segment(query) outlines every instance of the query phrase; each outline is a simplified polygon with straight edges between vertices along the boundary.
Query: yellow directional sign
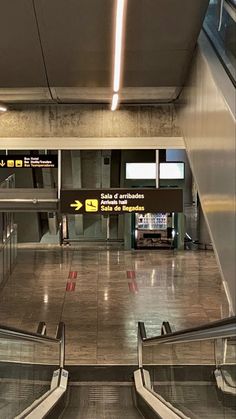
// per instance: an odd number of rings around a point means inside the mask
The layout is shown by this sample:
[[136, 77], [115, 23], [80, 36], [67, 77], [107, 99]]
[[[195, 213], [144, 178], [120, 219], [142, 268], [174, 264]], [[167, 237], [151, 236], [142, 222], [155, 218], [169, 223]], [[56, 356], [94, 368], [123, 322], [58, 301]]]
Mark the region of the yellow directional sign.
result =
[[151, 188], [136, 188], [125, 189], [121, 188], [99, 189], [81, 189], [61, 190], [60, 209], [61, 214], [72, 214], [76, 215], [83, 214], [104, 214], [102, 215], [115, 214], [134, 213], [179, 212], [183, 212], [183, 197], [182, 190], [177, 188], [161, 188], [157, 189]]
[[74, 207], [75, 209], [75, 211], [81, 210], [80, 209], [83, 205], [79, 200], [75, 200], [75, 202], [70, 204], [70, 207]]

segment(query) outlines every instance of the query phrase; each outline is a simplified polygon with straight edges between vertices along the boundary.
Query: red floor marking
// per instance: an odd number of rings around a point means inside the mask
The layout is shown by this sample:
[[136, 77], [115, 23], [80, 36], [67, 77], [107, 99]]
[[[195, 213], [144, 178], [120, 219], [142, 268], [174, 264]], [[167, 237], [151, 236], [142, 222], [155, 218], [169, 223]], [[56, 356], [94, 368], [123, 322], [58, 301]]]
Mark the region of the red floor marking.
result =
[[134, 293], [133, 285], [132, 281], [131, 284], [129, 281], [128, 285], [129, 287], [129, 291], [132, 293]]
[[131, 281], [133, 282], [128, 282], [129, 290], [131, 293], [137, 293], [139, 292], [137, 282], [134, 280]]
[[71, 279], [76, 279], [77, 277], [77, 271], [69, 271], [69, 273], [68, 278]]
[[138, 287], [136, 280], [133, 280], [133, 286], [136, 293], [139, 292]]
[[138, 291], [138, 286], [136, 280], [135, 281], [136, 276], [136, 272], [133, 270], [128, 270], [130, 271], [126, 271], [127, 275], [127, 279], [131, 279], [132, 280], [128, 282], [129, 290], [129, 291], [133, 293], [137, 293], [139, 290]]
[[127, 279], [132, 279], [136, 277], [135, 271], [131, 270], [129, 271], [127, 271]]
[[66, 285], [66, 291], [75, 291], [75, 288], [76, 284], [77, 283], [68, 281]]

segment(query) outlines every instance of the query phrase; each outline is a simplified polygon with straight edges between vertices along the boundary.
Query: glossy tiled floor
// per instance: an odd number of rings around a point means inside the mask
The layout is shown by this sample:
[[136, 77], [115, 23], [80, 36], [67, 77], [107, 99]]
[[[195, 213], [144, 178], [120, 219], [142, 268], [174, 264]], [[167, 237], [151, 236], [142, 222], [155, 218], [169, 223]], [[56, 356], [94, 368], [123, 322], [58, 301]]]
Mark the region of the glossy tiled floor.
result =
[[96, 247], [92, 249], [19, 249], [15, 269], [0, 293], [0, 309], [1, 323], [29, 330], [35, 331], [39, 321], [46, 321], [49, 335], [55, 334], [57, 324], [61, 319], [66, 325], [66, 359], [68, 364], [137, 364], [136, 350], [137, 344], [136, 337], [138, 320], [144, 321], [149, 335], [159, 334], [162, 321], [167, 320], [178, 329], [215, 320], [227, 315], [227, 303], [213, 252], [209, 251], [183, 251], [175, 252], [166, 250], [144, 251], [104, 250]]

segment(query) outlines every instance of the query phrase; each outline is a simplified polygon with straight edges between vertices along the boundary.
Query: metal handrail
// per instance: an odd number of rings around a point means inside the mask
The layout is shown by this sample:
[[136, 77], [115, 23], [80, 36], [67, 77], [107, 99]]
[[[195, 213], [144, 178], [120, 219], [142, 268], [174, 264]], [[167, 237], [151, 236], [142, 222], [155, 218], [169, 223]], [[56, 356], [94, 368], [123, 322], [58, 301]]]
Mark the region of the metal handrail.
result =
[[227, 2], [234, 8], [236, 8], [236, 0], [226, 0], [226, 2]]
[[0, 183], [0, 188], [2, 188], [4, 184], [6, 185], [11, 183], [9, 182], [15, 183], [15, 173], [14, 173], [10, 175], [2, 181]]
[[61, 343], [61, 338], [56, 337], [56, 338], [51, 337], [47, 336], [37, 333], [29, 332], [22, 330], [2, 325], [0, 325], [0, 338], [2, 337], [6, 338], [7, 337], [13, 339], [17, 339], [29, 341], [32, 341], [40, 343], [47, 343], [52, 342], [57, 343]]
[[206, 340], [215, 340], [215, 342], [222, 340], [223, 343], [227, 338], [231, 338], [236, 336], [236, 315], [228, 318], [213, 322], [200, 326], [192, 328], [184, 329], [176, 332], [168, 333], [153, 337], [146, 337], [146, 331], [145, 326], [143, 322], [138, 322], [138, 360], [139, 368], [143, 368], [143, 346], [153, 346], [163, 344], [174, 344], [190, 342]]
[[150, 346], [158, 344], [168, 344], [188, 342], [205, 340], [223, 338], [227, 338], [236, 336], [236, 315], [228, 318], [206, 324], [201, 326], [186, 329], [153, 337], [146, 337], [143, 332], [145, 329], [144, 323], [140, 322], [138, 323], [139, 335], [142, 342], [143, 346]]
[[62, 369], [64, 368], [65, 360], [65, 324], [62, 322], [60, 322], [58, 326], [57, 334], [56, 337], [59, 342], [60, 340], [60, 368]]
[[234, 3], [233, 4], [232, 0], [226, 0], [224, 4], [224, 7], [226, 11], [234, 21], [235, 23], [236, 21], [236, 2]]

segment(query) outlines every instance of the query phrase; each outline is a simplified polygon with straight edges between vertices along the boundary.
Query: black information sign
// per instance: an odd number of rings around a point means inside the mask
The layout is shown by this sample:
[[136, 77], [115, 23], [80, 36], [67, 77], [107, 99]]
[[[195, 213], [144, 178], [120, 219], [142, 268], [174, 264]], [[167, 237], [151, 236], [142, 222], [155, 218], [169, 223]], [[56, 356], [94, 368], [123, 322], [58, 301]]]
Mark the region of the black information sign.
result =
[[107, 189], [103, 190], [99, 189], [87, 190], [83, 189], [77, 190], [62, 190], [61, 193], [60, 207], [61, 213], [68, 214], [110, 214], [135, 213], [142, 213], [149, 212], [153, 213], [158, 212], [183, 212], [183, 194], [182, 189], [157, 189], [151, 188], [149, 189]]
[[58, 166], [58, 159], [57, 155], [51, 155], [47, 154], [39, 155], [26, 155], [21, 154], [17, 155], [0, 155], [0, 168], [53, 168], [57, 168]]

